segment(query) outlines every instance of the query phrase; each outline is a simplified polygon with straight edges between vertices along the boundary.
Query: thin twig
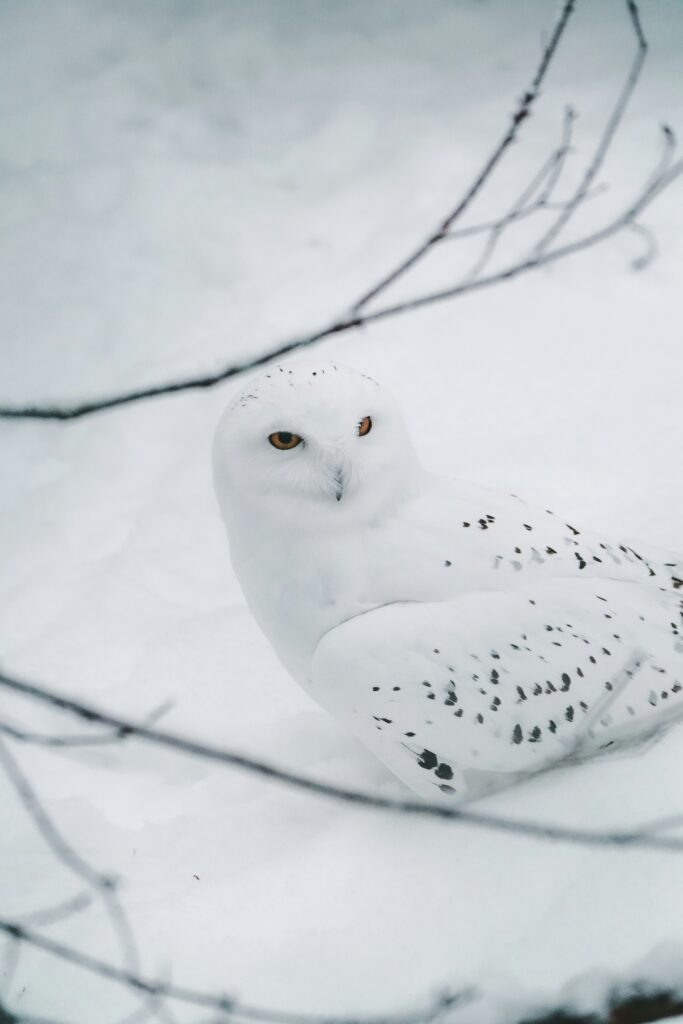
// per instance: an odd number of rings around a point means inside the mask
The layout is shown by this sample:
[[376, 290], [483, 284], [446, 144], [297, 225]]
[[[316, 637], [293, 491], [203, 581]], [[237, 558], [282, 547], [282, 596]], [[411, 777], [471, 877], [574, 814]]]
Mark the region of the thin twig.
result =
[[611, 678], [609, 688], [605, 690], [590, 712], [578, 726], [576, 730], [570, 753], [572, 758], [580, 758], [584, 752], [588, 743], [594, 740], [594, 731], [596, 725], [605, 723], [605, 717], [610, 709], [630, 685], [633, 679], [643, 668], [650, 658], [645, 651], [636, 650], [619, 672]]
[[70, 421], [111, 409], [166, 395], [211, 388], [218, 384], [301, 349], [307, 348], [328, 337], [363, 325], [364, 320], [360, 317], [342, 319], [314, 333], [293, 339], [283, 343], [257, 357], [233, 363], [214, 373], [202, 374], [162, 384], [136, 389], [106, 398], [69, 405], [58, 405], [0, 406], [0, 418]]
[[96, 975], [146, 994], [224, 1012], [233, 1020], [256, 1021], [271, 1024], [423, 1024], [433, 1020], [448, 1008], [452, 1008], [474, 997], [472, 990], [441, 995], [429, 1007], [413, 1013], [387, 1014], [367, 1018], [297, 1013], [259, 1007], [225, 996], [219, 996], [186, 986], [145, 978], [135, 972], [120, 968], [21, 926], [15, 922], [0, 918], [0, 932]]
[[[63, 748], [86, 747], [110, 745], [118, 742], [126, 736], [126, 729], [119, 729], [100, 734], [57, 735], [36, 733], [0, 720], [0, 733], [15, 741], [32, 745], [53, 748]], [[174, 705], [174, 701], [166, 700], [145, 717], [144, 724], [152, 725], [159, 721]]]
[[595, 152], [573, 196], [562, 211], [555, 222], [537, 244], [534, 251], [537, 256], [546, 251], [569, 222], [583, 201], [595, 178], [603, 165], [641, 73], [646, 57], [648, 45], [643, 33], [636, 3], [632, 0], [626, 0], [626, 6], [637, 44], [636, 55], [621, 92], [606, 125]]
[[124, 910], [116, 896], [116, 880], [112, 877], [101, 873], [88, 864], [67, 841], [49, 817], [32, 786], [9, 751], [4, 741], [0, 740], [0, 765], [37, 830], [56, 857], [66, 868], [92, 888], [101, 898], [117, 936], [125, 961], [129, 967], [136, 968], [139, 960], [134, 935]]
[[[472, 269], [465, 277], [466, 282], [477, 279], [490, 261], [500, 240], [506, 229], [521, 219], [546, 208], [561, 174], [570, 146], [575, 113], [571, 108], [567, 108], [563, 121], [562, 138], [560, 145], [550, 156], [513, 203], [508, 213], [493, 223], [489, 228], [486, 243], [480, 256]], [[446, 238], [452, 239], [455, 235], [449, 232]]]
[[357, 314], [371, 301], [401, 277], [412, 267], [438, 242], [448, 233], [454, 223], [466, 210], [488, 180], [496, 167], [517, 136], [520, 126], [530, 115], [542, 84], [568, 24], [575, 5], [575, 0], [565, 0], [557, 22], [547, 44], [530, 85], [522, 95], [511, 117], [509, 126], [498, 144], [478, 175], [457, 204], [417, 248], [395, 268], [361, 296], [352, 307], [352, 312]]
[[[577, 727], [575, 734], [567, 744], [564, 754], [559, 758], [545, 759], [533, 768], [512, 773], [496, 785], [486, 790], [486, 796], [497, 794], [539, 778], [583, 762], [586, 758], [587, 737], [593, 739], [593, 728], [596, 722], [603, 719], [605, 714], [615, 701], [623, 692], [647, 660], [647, 655], [637, 650], [629, 659], [621, 670], [611, 681], [612, 689], [605, 692], [588, 714]], [[637, 828], [638, 835], [651, 834], [652, 830], [640, 824]], [[683, 718], [683, 707], [677, 710], [677, 718]], [[594, 754], [599, 753], [593, 749]]]
[[603, 227], [583, 237], [565, 245], [538, 255], [466, 284], [460, 284], [401, 302], [366, 315], [364, 323], [371, 323], [455, 297], [465, 292], [478, 291], [513, 279], [527, 272], [544, 267], [606, 240], [632, 224], [636, 217], [653, 202], [664, 189], [683, 173], [683, 160], [671, 166], [669, 171], [656, 181], [650, 184], [628, 208]]
[[174, 1016], [166, 1004], [164, 993], [155, 992], [153, 993], [143, 993], [141, 997], [141, 1003], [136, 1009], [122, 1017], [118, 1017], [113, 1024], [142, 1024], [150, 1019], [150, 1015], [159, 1020], [164, 1024], [177, 1024]]
[[658, 247], [656, 239], [653, 232], [648, 228], [637, 222], [633, 221], [628, 225], [629, 229], [638, 235], [645, 242], [646, 248], [644, 252], [639, 256], [633, 259], [631, 265], [634, 270], [639, 271], [644, 269], [651, 264], [658, 254]]
[[116, 742], [125, 735], [113, 732], [102, 735], [87, 736], [87, 734], [69, 736], [45, 735], [18, 728], [12, 724], [0, 721], [0, 733], [12, 740], [37, 746], [56, 748], [89, 747], [105, 745], [109, 745]]
[[670, 830], [683, 827], [683, 814], [679, 813], [650, 820], [641, 824], [641, 831], [650, 834], [654, 834], [658, 832]]
[[92, 905], [93, 897], [91, 892], [83, 891], [70, 898], [50, 907], [28, 913], [22, 914], [20, 920], [22, 924], [32, 926], [46, 926], [60, 922], [86, 910]]
[[96, 889], [112, 889], [115, 885], [113, 878], [100, 873], [90, 866], [67, 842], [51, 821], [38, 799], [36, 794], [4, 742], [0, 741], [0, 764], [36, 827], [56, 856], [70, 871]]

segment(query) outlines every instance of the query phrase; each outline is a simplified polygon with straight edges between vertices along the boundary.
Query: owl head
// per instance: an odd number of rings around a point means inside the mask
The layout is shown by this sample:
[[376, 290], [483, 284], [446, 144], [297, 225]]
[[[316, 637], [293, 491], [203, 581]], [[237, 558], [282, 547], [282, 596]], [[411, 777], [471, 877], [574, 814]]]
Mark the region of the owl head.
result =
[[239, 515], [320, 529], [387, 514], [415, 488], [420, 469], [403, 418], [395, 401], [371, 378], [333, 362], [298, 361], [269, 368], [229, 405], [218, 424], [213, 445], [214, 484], [226, 522]]

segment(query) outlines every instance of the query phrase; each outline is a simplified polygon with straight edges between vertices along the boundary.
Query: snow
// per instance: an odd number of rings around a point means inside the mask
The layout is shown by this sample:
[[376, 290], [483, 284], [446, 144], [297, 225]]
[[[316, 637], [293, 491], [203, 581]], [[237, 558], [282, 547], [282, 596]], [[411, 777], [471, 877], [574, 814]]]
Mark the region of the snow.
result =
[[[0, 182], [0, 399], [11, 402], [84, 398], [218, 367], [327, 322], [414, 245], [455, 200], [490, 150], [529, 75], [556, 7], [542, 2], [408, 0], [196, 3], [5, 0], [0, 13], [0, 104], [4, 126]], [[572, 980], [597, 971], [596, 1000], [610, 979], [669, 972], [683, 940], [680, 856], [650, 851], [588, 849], [354, 809], [231, 770], [131, 743], [62, 753], [13, 747], [55, 821], [84, 858], [126, 879], [122, 894], [142, 950], [144, 972], [283, 1009], [340, 1014], [388, 1013], [421, 1004], [438, 989], [473, 985], [490, 995], [459, 1018], [497, 1020], [503, 1007], [541, 1005]], [[241, 382], [112, 411], [66, 425], [4, 421], [0, 427], [0, 664], [125, 716], [141, 717], [171, 698], [163, 726], [339, 783], [400, 797], [402, 785], [292, 684], [249, 617], [230, 565], [210, 482], [209, 442], [220, 412]], [[641, 274], [628, 269], [642, 244], [631, 234], [503, 286], [328, 340], [318, 350], [374, 375], [401, 399], [425, 463], [444, 472], [523, 495], [611, 535], [682, 550], [680, 271], [683, 259], [683, 205], [677, 184], [645, 214], [661, 256]], [[576, 180], [634, 51], [621, 3], [581, 4], [539, 109], [472, 217], [489, 219], [519, 191], [558, 138], [563, 105], [570, 100], [580, 112], [568, 181]], [[620, 826], [680, 811], [681, 732], [673, 731], [646, 754], [551, 775], [485, 802], [490, 811], [589, 827]], [[591, 201], [574, 231], [597, 225], [637, 190], [658, 158], [658, 125], [683, 126], [683, 7], [643, 4], [649, 62], [604, 173], [611, 191]], [[113, 1021], [133, 1005], [127, 992], [27, 950], [9, 984], [9, 1005], [72, 1022]], [[3, 780], [0, 909], [7, 918], [57, 902], [82, 887], [48, 852]], [[95, 907], [44, 932], [101, 957], [118, 958], [118, 946], [101, 908]], [[3, 719], [46, 731], [74, 732], [75, 724], [3, 693]], [[464, 261], [455, 248], [430, 259], [392, 298], [448, 281]]]

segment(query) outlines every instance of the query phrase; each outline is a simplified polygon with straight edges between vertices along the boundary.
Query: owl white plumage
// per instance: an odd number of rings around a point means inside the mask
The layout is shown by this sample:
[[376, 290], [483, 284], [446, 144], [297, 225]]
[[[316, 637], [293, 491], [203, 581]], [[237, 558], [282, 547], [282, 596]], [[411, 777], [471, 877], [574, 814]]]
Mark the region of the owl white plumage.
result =
[[215, 488], [230, 542], [232, 562], [252, 612], [285, 666], [308, 693], [358, 736], [413, 790], [432, 799], [465, 800], [555, 763], [622, 747], [683, 715], [683, 563], [680, 556], [659, 557], [581, 530], [549, 511], [532, 508], [516, 497], [437, 477], [420, 466], [398, 406], [374, 380], [332, 362], [305, 362], [273, 367], [228, 407], [217, 428], [213, 452]]

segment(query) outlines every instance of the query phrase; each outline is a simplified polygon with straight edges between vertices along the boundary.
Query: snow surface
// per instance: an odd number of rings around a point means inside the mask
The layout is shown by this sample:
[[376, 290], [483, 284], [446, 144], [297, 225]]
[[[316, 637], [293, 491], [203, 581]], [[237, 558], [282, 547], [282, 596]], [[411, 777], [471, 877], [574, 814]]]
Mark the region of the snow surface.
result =
[[[0, 105], [3, 123], [0, 171], [0, 397], [7, 401], [82, 398], [216, 367], [329, 320], [421, 238], [459, 194], [489, 151], [527, 79], [557, 6], [543, 1], [453, 0], [134, 2], [5, 0], [0, 11]], [[638, 961], [664, 968], [654, 948], [683, 940], [683, 860], [674, 854], [577, 848], [346, 807], [255, 778], [129, 742], [125, 746], [58, 753], [31, 748], [15, 750], [60, 828], [93, 864], [125, 877], [124, 899], [142, 947], [145, 972], [285, 1009], [343, 1014], [399, 1011], [421, 1002], [438, 988], [473, 984], [506, 1000], [541, 1001], [584, 972], [621, 977]], [[174, 702], [165, 726], [330, 780], [400, 796], [401, 783], [293, 685], [250, 619], [231, 569], [211, 487], [209, 449], [214, 424], [239, 383], [117, 410], [65, 425], [5, 421], [0, 427], [0, 659], [3, 666], [122, 714], [141, 717], [168, 697]], [[526, 496], [613, 536], [683, 549], [681, 282], [683, 209], [679, 184], [646, 213], [662, 255], [645, 273], [628, 269], [643, 243], [633, 234], [504, 286], [327, 341], [318, 350], [376, 376], [402, 400], [424, 460], [433, 468]], [[634, 49], [620, 2], [580, 5], [541, 106], [473, 217], [488, 219], [518, 191], [558, 137], [562, 107], [570, 100], [581, 112], [568, 180], [576, 180]], [[556, 774], [487, 801], [490, 811], [595, 827], [618, 826], [680, 811], [683, 734], [674, 731], [645, 755]], [[594, 227], [637, 190], [656, 159], [661, 121], [683, 130], [683, 6], [649, 0], [642, 8], [652, 52], [603, 177], [612, 189], [588, 205], [582, 222]], [[12, 1006], [82, 1024], [105, 1024], [132, 1006], [128, 994], [41, 955], [24, 952], [9, 989]], [[9, 918], [63, 899], [81, 887], [46, 849], [3, 781], [0, 909]], [[101, 957], [118, 956], [110, 925], [97, 907], [44, 931]], [[75, 725], [3, 694], [3, 718], [38, 729], [72, 731]], [[452, 248], [394, 291], [398, 297], [449, 280], [463, 258]]]

